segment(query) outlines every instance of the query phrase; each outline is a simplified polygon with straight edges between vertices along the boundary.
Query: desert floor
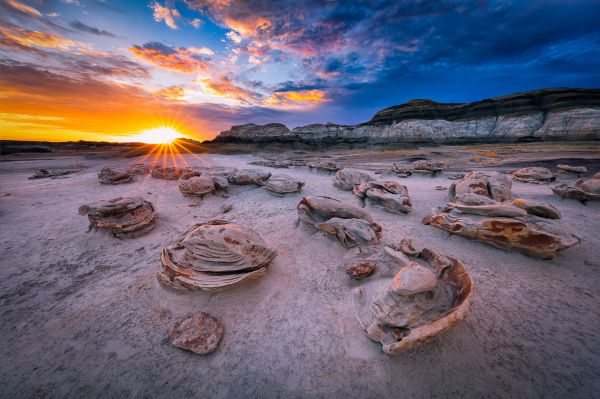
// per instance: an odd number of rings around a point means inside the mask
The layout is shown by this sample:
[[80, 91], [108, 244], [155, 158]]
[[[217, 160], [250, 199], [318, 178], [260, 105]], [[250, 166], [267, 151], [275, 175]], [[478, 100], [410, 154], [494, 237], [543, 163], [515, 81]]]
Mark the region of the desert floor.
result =
[[[403, 237], [463, 261], [476, 286], [472, 311], [465, 321], [421, 347], [392, 358], [363, 333], [354, 316], [351, 288], [358, 286], [345, 273], [350, 253], [335, 241], [296, 221], [296, 205], [303, 195], [327, 195], [357, 205], [354, 194], [333, 188], [330, 174], [300, 168], [267, 170], [300, 178], [307, 183], [301, 193], [280, 198], [253, 186], [231, 186], [229, 199], [211, 195], [201, 200], [181, 196], [176, 182], [140, 176], [132, 183], [113, 186], [99, 185], [96, 174], [102, 166], [130, 165], [141, 159], [51, 157], [23, 160], [14, 157], [0, 162], [0, 389], [1, 397], [348, 397], [597, 397], [600, 387], [600, 203], [563, 200], [553, 195], [549, 186], [513, 182], [513, 196], [550, 202], [560, 209], [563, 219], [582, 239], [581, 243], [546, 261], [499, 249], [420, 224], [432, 207], [444, 204], [448, 193], [434, 189], [451, 183], [444, 174], [436, 177], [413, 176], [404, 180], [385, 173], [394, 161], [424, 157], [449, 160], [453, 172], [477, 168], [509, 171], [517, 166], [538, 165], [554, 168], [557, 163], [587, 165], [589, 176], [600, 170], [599, 144], [548, 144], [416, 148], [392, 151], [346, 150], [324, 153], [281, 153], [270, 156], [336, 160], [342, 164], [378, 171], [407, 185], [414, 207], [409, 215], [396, 215], [368, 205], [367, 209], [384, 228], [384, 242], [397, 242]], [[192, 224], [221, 217], [254, 229], [279, 250], [264, 279], [218, 293], [179, 294], [166, 290], [156, 282], [160, 250]], [[119, 240], [106, 233], [87, 232], [88, 220], [77, 213], [79, 205], [102, 199], [139, 194], [154, 203], [160, 216], [154, 231], [137, 239]], [[215, 315], [224, 325], [225, 333], [216, 352], [203, 357], [171, 346], [168, 339], [169, 328], [180, 317], [202, 311]], [[254, 155], [185, 155], [185, 162], [193, 166], [213, 165], [248, 168], [247, 162], [262, 158]], [[83, 162], [89, 169], [62, 179], [27, 180], [37, 168], [65, 167]], [[225, 203], [233, 204], [233, 211], [221, 216], [218, 209]]]

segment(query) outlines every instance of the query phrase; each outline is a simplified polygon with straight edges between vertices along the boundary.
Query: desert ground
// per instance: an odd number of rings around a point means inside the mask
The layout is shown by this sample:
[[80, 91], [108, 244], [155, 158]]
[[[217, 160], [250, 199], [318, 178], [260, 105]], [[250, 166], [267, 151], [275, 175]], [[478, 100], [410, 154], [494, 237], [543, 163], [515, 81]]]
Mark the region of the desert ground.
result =
[[[420, 222], [433, 208], [446, 203], [447, 193], [435, 186], [449, 186], [448, 173], [480, 169], [507, 172], [522, 166], [545, 166], [556, 172], [556, 163], [587, 166], [587, 178], [600, 170], [600, 143], [535, 143], [496, 145], [422, 147], [388, 150], [375, 149], [283, 152], [246, 155], [187, 154], [177, 158], [184, 165], [263, 169], [296, 177], [306, 182], [300, 193], [277, 198], [258, 186], [231, 186], [229, 198], [211, 195], [201, 199], [182, 196], [176, 182], [143, 176], [131, 183], [112, 186], [98, 184], [97, 172], [104, 166], [124, 166], [140, 162], [141, 157], [123, 159], [88, 156], [6, 156], [0, 164], [0, 293], [2, 321], [0, 325], [0, 397], [287, 397], [333, 398], [364, 397], [597, 397], [600, 387], [600, 203], [562, 199], [552, 194], [550, 186], [513, 182], [512, 196], [552, 203], [562, 212], [562, 222], [580, 235], [581, 242], [549, 260], [541, 260], [450, 234]], [[397, 180], [408, 188], [414, 207], [408, 215], [395, 215], [369, 205], [365, 208], [384, 229], [383, 241], [392, 243], [404, 238], [463, 261], [475, 284], [473, 307], [464, 321], [422, 346], [394, 357], [386, 354], [364, 334], [356, 320], [351, 290], [358, 285], [345, 272], [351, 251], [306, 224], [297, 224], [296, 204], [305, 195], [327, 195], [357, 206], [357, 196], [331, 186], [332, 174], [301, 168], [275, 169], [247, 165], [262, 158], [328, 160]], [[213, 219], [225, 219], [254, 229], [279, 252], [262, 279], [216, 293], [175, 293], [159, 285], [154, 275], [160, 268], [159, 252], [192, 224]], [[88, 232], [88, 219], [77, 212], [80, 205], [102, 199], [139, 194], [154, 204], [160, 216], [154, 230], [142, 237], [122, 240], [102, 232]], [[175, 320], [197, 312], [209, 312], [222, 322], [225, 332], [216, 352], [203, 357], [171, 346], [167, 336]], [[402, 180], [390, 172], [392, 162], [424, 158], [447, 160], [451, 168], [436, 177], [414, 175]], [[66, 167], [85, 164], [87, 169], [63, 178], [28, 180], [36, 169]], [[224, 203], [234, 205], [229, 214], [219, 214]]]

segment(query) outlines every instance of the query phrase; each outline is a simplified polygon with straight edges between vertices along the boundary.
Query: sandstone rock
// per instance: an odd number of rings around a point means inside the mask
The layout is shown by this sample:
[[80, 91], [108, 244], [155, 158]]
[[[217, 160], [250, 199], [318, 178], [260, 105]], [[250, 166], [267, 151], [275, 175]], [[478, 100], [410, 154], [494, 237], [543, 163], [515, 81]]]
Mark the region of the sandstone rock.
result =
[[600, 200], [600, 179], [593, 178], [587, 181], [579, 180], [573, 186], [563, 183], [552, 187], [552, 191], [557, 195], [563, 198], [578, 200], [584, 202], [594, 200]]
[[151, 168], [152, 167], [147, 164], [143, 163], [136, 163], [128, 168], [131, 174], [136, 175], [146, 175], [150, 173]]
[[556, 221], [549, 219], [545, 219], [530, 215], [519, 217], [490, 217], [464, 214], [444, 207], [439, 213], [426, 217], [423, 222], [451, 233], [478, 240], [500, 248], [517, 250], [531, 256], [543, 259], [551, 259], [560, 251], [575, 245], [580, 241], [578, 237], [565, 229]]
[[419, 171], [438, 172], [443, 170], [447, 166], [445, 162], [443, 161], [421, 160], [416, 160], [412, 164], [414, 171]]
[[270, 192], [276, 195], [282, 196], [288, 194], [300, 192], [301, 188], [305, 185], [305, 183], [286, 175], [275, 175], [277, 176], [272, 176], [267, 180], [262, 183], [263, 187]]
[[352, 206], [347, 205], [338, 200], [327, 197], [316, 197], [311, 196], [302, 198], [297, 207], [299, 219], [315, 227], [324, 232], [335, 236], [340, 243], [347, 248], [353, 247], [364, 244], [377, 244], [382, 233], [381, 227], [375, 223], [369, 214], [362, 209]]
[[474, 171], [466, 174], [462, 180], [451, 184], [449, 188], [449, 197], [451, 201], [463, 194], [476, 194], [482, 196], [488, 197], [496, 201], [505, 201], [511, 199], [511, 194], [512, 182], [507, 176], [495, 171]]
[[464, 194], [459, 194], [454, 198], [454, 202], [459, 204], [470, 205], [493, 205], [498, 202], [486, 196], [473, 193], [466, 193]]
[[252, 230], [239, 225], [220, 220], [215, 220], [194, 225], [178, 238], [173, 244], [162, 250], [161, 259], [163, 270], [157, 273], [157, 278], [160, 283], [168, 288], [182, 291], [191, 290], [203, 290], [207, 291], [218, 290], [233, 286], [245, 281], [263, 276], [266, 272], [266, 267], [276, 255], [276, 251], [268, 247], [259, 234]]
[[335, 162], [327, 161], [320, 161], [316, 162], [311, 162], [307, 164], [309, 168], [327, 172], [336, 172], [342, 168], [338, 166]]
[[587, 173], [587, 168], [583, 166], [571, 166], [563, 164], [558, 164], [557, 167], [559, 170], [559, 172], [563, 172], [576, 174], [578, 175]]
[[172, 180], [178, 180], [181, 174], [185, 172], [185, 168], [162, 166], [158, 166], [153, 169], [151, 173], [152, 177], [159, 179]]
[[451, 174], [447, 175], [447, 179], [452, 180], [459, 180], [463, 179], [465, 175], [461, 173], [453, 173], [455, 174]]
[[593, 179], [597, 180], [600, 179], [600, 172], [598, 172], [594, 174], [592, 178]]
[[523, 209], [529, 214], [551, 219], [561, 219], [561, 214], [557, 208], [550, 204], [540, 202], [536, 201], [519, 198], [513, 200], [513, 205]]
[[355, 169], [348, 168], [344, 168], [336, 172], [336, 173], [332, 180], [333, 186], [343, 190], [352, 190], [355, 185], [372, 180], [372, 177], [368, 173]]
[[469, 275], [460, 261], [439, 254], [428, 248], [424, 248], [418, 258], [401, 268], [391, 281], [387, 278], [371, 279], [356, 290], [357, 319], [368, 337], [380, 343], [384, 352], [395, 355], [423, 344], [435, 336], [447, 330], [465, 318], [470, 310], [473, 294], [473, 284]]
[[437, 186], [436, 185], [435, 190], [440, 191], [444, 191], [448, 189], [447, 187], [441, 186]]
[[380, 179], [359, 184], [354, 186], [353, 192], [362, 199], [374, 204], [374, 205], [382, 207], [385, 211], [398, 214], [403, 213], [408, 213], [412, 208], [411, 201], [406, 187], [391, 180]]
[[413, 244], [411, 240], [409, 239], [403, 238], [400, 242], [398, 246], [398, 249], [403, 253], [407, 255], [414, 256], [418, 256], [421, 251], [416, 249]]
[[153, 228], [158, 216], [151, 202], [147, 201], [140, 197], [120, 197], [105, 201], [100, 201], [92, 204], [82, 205], [79, 209], [80, 215], [87, 215], [89, 220], [89, 229], [103, 229], [111, 231], [116, 237], [123, 238], [133, 238], [146, 234]]
[[458, 203], [448, 203], [447, 207], [467, 214], [487, 216], [506, 217], [514, 217], [525, 216], [527, 215], [527, 211], [518, 207], [513, 205], [500, 203], [481, 205], [466, 205]]
[[257, 185], [261, 185], [271, 177], [271, 172], [265, 172], [258, 170], [246, 169], [244, 170], [240, 170], [233, 173], [228, 176], [228, 180], [230, 184], [239, 185], [248, 185], [252, 184]]
[[114, 168], [104, 167], [98, 174], [98, 179], [101, 184], [116, 184], [127, 183], [133, 181], [133, 175], [129, 170], [125, 169]]
[[392, 171], [395, 172], [398, 176], [403, 178], [410, 177], [412, 174], [412, 167], [408, 165], [403, 164], [393, 163], [392, 167]]
[[57, 179], [55, 178], [61, 178], [68, 175], [80, 172], [88, 167], [76, 167], [78, 168], [66, 169], [56, 169], [52, 170], [44, 169], [39, 169], [35, 171], [33, 176], [29, 177], [30, 180], [36, 179], [47, 178]]
[[171, 330], [170, 335], [171, 344], [182, 349], [191, 351], [201, 355], [210, 353], [216, 350], [222, 336], [224, 329], [220, 322], [212, 316], [203, 312], [195, 316], [187, 317], [175, 323]]
[[216, 189], [215, 185], [211, 176], [202, 175], [200, 176], [194, 176], [179, 180], [178, 186], [181, 193], [188, 196], [202, 196], [213, 193]]
[[553, 181], [556, 179], [552, 173], [547, 168], [539, 167], [528, 167], [519, 169], [513, 172], [513, 179], [519, 181], [523, 182], [540, 184], [541, 183]]
[[354, 279], [359, 280], [369, 276], [373, 273], [376, 267], [375, 263], [371, 262], [363, 262], [352, 266], [346, 270], [347, 274]]

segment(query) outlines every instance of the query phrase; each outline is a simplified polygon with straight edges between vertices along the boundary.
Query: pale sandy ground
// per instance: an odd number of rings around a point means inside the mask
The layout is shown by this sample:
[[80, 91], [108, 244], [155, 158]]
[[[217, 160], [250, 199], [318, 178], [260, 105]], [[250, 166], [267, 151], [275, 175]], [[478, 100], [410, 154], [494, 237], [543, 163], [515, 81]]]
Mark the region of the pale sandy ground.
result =
[[[327, 397], [598, 397], [600, 385], [600, 204], [558, 199], [546, 185], [513, 184], [513, 195], [550, 202], [562, 210], [563, 222], [576, 230], [583, 241], [546, 262], [451, 235], [420, 223], [432, 207], [445, 203], [446, 193], [433, 187], [452, 183], [445, 176], [398, 179], [407, 186], [415, 207], [409, 215], [393, 215], [371, 206], [366, 207], [384, 228], [384, 242], [394, 242], [404, 237], [463, 260], [476, 285], [473, 310], [464, 322], [422, 347], [392, 358], [364, 335], [353, 315], [351, 288], [355, 286], [344, 272], [348, 252], [334, 241], [304, 225], [296, 226], [296, 204], [303, 195], [329, 195], [356, 205], [356, 197], [331, 186], [331, 176], [304, 168], [269, 171], [297, 176], [307, 182], [301, 194], [278, 198], [257, 187], [232, 187], [230, 198], [206, 197], [198, 207], [187, 206], [197, 200], [182, 197], [175, 182], [145, 177], [127, 185], [100, 186], [96, 175], [101, 166], [134, 163], [137, 159], [104, 161], [75, 158], [0, 163], [0, 397]], [[265, 278], [235, 289], [212, 294], [175, 294], [159, 286], [154, 276], [159, 267], [159, 251], [188, 226], [216, 213], [224, 202], [233, 203], [233, 210], [222, 217], [256, 230], [279, 251]], [[153, 202], [161, 215], [155, 229], [145, 237], [121, 241], [107, 234], [87, 233], [87, 218], [76, 213], [79, 204], [125, 195], [142, 195]], [[226, 330], [217, 352], [203, 357], [172, 347], [167, 338], [172, 323], [182, 316], [203, 310], [220, 318]], [[63, 166], [82, 161], [92, 168], [65, 179], [27, 180], [35, 168]], [[256, 156], [199, 156], [187, 156], [188, 163], [243, 167]]]

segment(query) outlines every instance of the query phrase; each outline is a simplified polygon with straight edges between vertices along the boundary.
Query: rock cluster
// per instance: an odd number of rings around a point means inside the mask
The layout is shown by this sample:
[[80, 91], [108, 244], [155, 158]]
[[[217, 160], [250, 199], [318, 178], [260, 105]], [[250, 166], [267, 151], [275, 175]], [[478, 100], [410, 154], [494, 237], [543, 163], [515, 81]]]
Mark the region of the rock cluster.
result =
[[[382, 278], [372, 280], [354, 290], [357, 310], [357, 318], [366, 335], [373, 340], [380, 343], [384, 352], [395, 355], [423, 344], [430, 339], [453, 326], [465, 318], [470, 310], [474, 288], [471, 278], [460, 261], [440, 254], [426, 247], [419, 252], [409, 251], [405, 254], [394, 250], [389, 251], [395, 258], [397, 266], [401, 266], [392, 279]], [[412, 243], [405, 246], [412, 249]], [[411, 260], [407, 255], [416, 257]]]
[[79, 208], [80, 215], [87, 215], [89, 220], [89, 229], [102, 229], [110, 231], [117, 237], [122, 238], [134, 238], [148, 233], [154, 226], [158, 216], [151, 202], [147, 201], [140, 197], [120, 197], [109, 200], [96, 202], [91, 204], [83, 205]]
[[363, 245], [378, 244], [382, 233], [381, 227], [373, 221], [372, 217], [366, 212], [359, 208], [347, 205], [336, 199], [318, 196], [310, 196], [302, 198], [297, 207], [299, 220], [303, 221], [325, 233], [329, 234], [335, 237], [341, 245], [347, 248]]
[[518, 250], [531, 256], [546, 259], [554, 257], [557, 252], [579, 243], [579, 238], [565, 228], [554, 219], [560, 218], [560, 212], [552, 205], [524, 199], [516, 199], [511, 203], [507, 202], [511, 198], [510, 183], [503, 175], [489, 172], [470, 172], [463, 180], [453, 184], [449, 191], [450, 202], [444, 206], [434, 210], [432, 215], [425, 218], [422, 222], [452, 233], [481, 241], [502, 248]]
[[187, 196], [199, 196], [201, 197], [210, 194], [220, 193], [224, 196], [228, 196], [227, 192], [228, 186], [228, 179], [222, 176], [213, 176], [207, 173], [203, 173], [195, 170], [187, 170], [181, 174], [178, 184], [179, 189], [181, 193]]
[[157, 272], [157, 280], [165, 287], [180, 291], [197, 290], [210, 291], [223, 289], [239, 284], [244, 281], [261, 277], [266, 273], [266, 268], [276, 255], [276, 251], [268, 246], [257, 232], [248, 228], [222, 220], [214, 220], [209, 222], [194, 225], [184, 233], [171, 245], [163, 249], [161, 253], [162, 271]]

